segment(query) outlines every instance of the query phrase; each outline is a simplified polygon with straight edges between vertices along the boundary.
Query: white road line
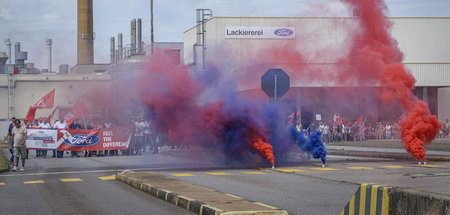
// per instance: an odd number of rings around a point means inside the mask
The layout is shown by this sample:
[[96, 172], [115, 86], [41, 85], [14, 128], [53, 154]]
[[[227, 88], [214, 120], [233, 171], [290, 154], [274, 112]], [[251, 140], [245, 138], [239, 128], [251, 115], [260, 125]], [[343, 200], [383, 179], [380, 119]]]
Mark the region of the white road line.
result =
[[93, 173], [112, 172], [120, 172], [126, 170], [136, 171], [155, 170], [164, 170], [179, 169], [179, 167], [170, 167], [166, 168], [149, 168], [129, 169], [116, 169], [100, 170], [80, 171], [60, 172], [56, 172], [36, 173], [24, 173], [26, 174], [21, 173], [4, 175], [0, 175], [0, 177], [9, 177], [28, 176], [48, 175], [68, 174], [72, 174], [89, 173]]

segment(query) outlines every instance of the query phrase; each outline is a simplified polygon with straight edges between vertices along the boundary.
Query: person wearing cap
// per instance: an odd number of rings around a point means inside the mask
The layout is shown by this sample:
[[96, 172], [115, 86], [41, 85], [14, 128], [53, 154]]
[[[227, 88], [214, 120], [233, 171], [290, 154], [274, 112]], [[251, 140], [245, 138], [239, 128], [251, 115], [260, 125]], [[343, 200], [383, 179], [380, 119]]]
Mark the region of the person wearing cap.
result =
[[12, 170], [17, 172], [19, 161], [19, 157], [21, 157], [22, 162], [22, 166], [19, 171], [24, 171], [25, 162], [26, 156], [26, 147], [27, 131], [26, 127], [21, 124], [20, 120], [16, 119], [14, 122], [14, 126], [12, 130], [12, 138], [14, 149], [14, 162], [13, 164], [14, 166]]

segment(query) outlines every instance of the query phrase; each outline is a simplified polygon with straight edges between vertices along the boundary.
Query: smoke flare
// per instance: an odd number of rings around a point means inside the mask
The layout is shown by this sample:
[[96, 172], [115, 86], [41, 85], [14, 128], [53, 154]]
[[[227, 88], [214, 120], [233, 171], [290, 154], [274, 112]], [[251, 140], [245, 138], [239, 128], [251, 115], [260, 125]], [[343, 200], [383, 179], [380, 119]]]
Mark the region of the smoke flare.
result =
[[[143, 67], [143, 71], [136, 77], [137, 92], [140, 100], [154, 112], [156, 128], [168, 135], [168, 139], [174, 144], [197, 144], [207, 148], [222, 149], [223, 154], [228, 157], [245, 160], [246, 152], [255, 150], [274, 165], [274, 158], [272, 146], [267, 141], [264, 125], [254, 104], [237, 95], [220, 92], [214, 85], [208, 85], [211, 77], [205, 77], [209, 80], [203, 80], [201, 75], [195, 76], [183, 65], [177, 65], [168, 58], [164, 56], [161, 50], [157, 49], [155, 53]], [[202, 101], [202, 93], [211, 89], [219, 99]], [[216, 71], [207, 71], [211, 74]]]
[[353, 74], [359, 80], [367, 80], [361, 75], [367, 75], [367, 73], [359, 73], [359, 71], [370, 70], [369, 77], [378, 80], [383, 88], [381, 97], [386, 100], [393, 99], [398, 99], [401, 103], [407, 114], [406, 119], [402, 119], [399, 123], [401, 127], [401, 136], [406, 150], [419, 160], [425, 161], [425, 149], [423, 145], [431, 142], [435, 137], [438, 132], [441, 125], [437, 120], [436, 116], [430, 114], [428, 106], [425, 102], [419, 100], [412, 92], [416, 80], [413, 76], [405, 67], [402, 63], [403, 54], [398, 47], [397, 42], [392, 37], [389, 32], [392, 24], [386, 17], [387, 7], [383, 0], [372, 0], [368, 1], [352, 0], [342, 0], [351, 6], [355, 15], [359, 17], [360, 27], [359, 32], [355, 37], [352, 48], [348, 57], [343, 62], [351, 63]]
[[326, 152], [325, 148], [321, 139], [322, 132], [318, 131], [312, 132], [307, 142], [302, 146], [303, 151], [311, 153], [314, 159], [321, 159], [324, 165], [326, 162], [326, 156], [327, 152]]

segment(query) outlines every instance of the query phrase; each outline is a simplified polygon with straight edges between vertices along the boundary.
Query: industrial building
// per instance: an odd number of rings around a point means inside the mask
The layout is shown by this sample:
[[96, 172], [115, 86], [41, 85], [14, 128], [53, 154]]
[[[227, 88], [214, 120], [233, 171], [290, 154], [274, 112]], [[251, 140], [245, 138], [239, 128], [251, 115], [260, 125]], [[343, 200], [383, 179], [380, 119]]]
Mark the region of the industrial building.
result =
[[[111, 46], [110, 50], [111, 62], [107, 64], [94, 64], [93, 45], [95, 37], [93, 22], [92, 0], [78, 0], [77, 64], [70, 69], [68, 64], [59, 65], [59, 73], [54, 73], [51, 68], [51, 40], [45, 40], [49, 57], [49, 68], [32, 70], [33, 65], [25, 63], [28, 54], [20, 50], [20, 44], [16, 44], [14, 55], [17, 59], [11, 64], [11, 41], [5, 53], [0, 53], [0, 99], [0, 121], [15, 116], [21, 118], [25, 116], [29, 106], [52, 89], [56, 89], [55, 105], [59, 104], [61, 108], [67, 108], [74, 104], [77, 95], [89, 93], [89, 89], [96, 86], [112, 93], [122, 78], [126, 78], [127, 72], [135, 70], [155, 46], [165, 49], [164, 53], [186, 64], [194, 71], [204, 71], [209, 64], [220, 62], [220, 69], [238, 79], [240, 92], [265, 96], [260, 89], [260, 76], [270, 68], [280, 68], [293, 77], [296, 72], [291, 66], [276, 61], [260, 63], [247, 61], [260, 55], [269, 47], [295, 44], [296, 48], [307, 53], [313, 53], [322, 49], [318, 44], [325, 38], [327, 47], [339, 49], [339, 45], [347, 36], [344, 28], [338, 28], [339, 23], [355, 22], [356, 18], [352, 17], [213, 17], [211, 10], [197, 10], [197, 25], [185, 31], [183, 42], [146, 44], [142, 39], [142, 19], [133, 19], [130, 23], [130, 42], [124, 44], [122, 32], [110, 38]], [[415, 94], [419, 98], [428, 102], [432, 113], [437, 114], [440, 121], [450, 118], [450, 51], [448, 44], [450, 33], [450, 17], [390, 17], [393, 23], [392, 34], [405, 54], [404, 63], [417, 80]], [[308, 103], [308, 94], [315, 94], [324, 89], [338, 90], [349, 86], [340, 86], [319, 77], [313, 80], [303, 81], [292, 78], [290, 91], [283, 98], [297, 103], [304, 119], [308, 119], [319, 112], [325, 119], [333, 112], [313, 103]], [[321, 71], [325, 74], [335, 72], [336, 66], [332, 59], [301, 65], [301, 70], [312, 71]], [[279, 29], [291, 31], [288, 36], [267, 35], [261, 34], [261, 29], [273, 32]], [[242, 29], [255, 32], [248, 35], [239, 35]], [[38, 115], [47, 116], [52, 110], [41, 110]], [[251, 77], [244, 77], [249, 72], [255, 75]], [[348, 118], [359, 116], [359, 112]]]
[[[21, 51], [19, 41], [15, 45], [14, 53], [11, 49], [11, 40], [6, 40], [6, 52], [0, 52], [0, 128], [9, 125], [9, 119], [13, 116], [20, 118], [25, 117], [29, 107], [51, 90], [56, 89], [55, 104], [58, 108], [55, 114], [54, 119], [61, 119], [69, 108], [74, 105], [79, 96], [92, 94], [92, 89], [100, 89], [104, 92], [113, 92], [115, 88], [120, 82], [121, 78], [126, 78], [129, 71], [134, 71], [145, 58], [145, 55], [150, 53], [151, 45], [146, 45], [142, 38], [142, 19], [132, 19], [130, 29], [130, 43], [123, 43], [123, 33], [117, 33], [117, 38], [111, 37], [111, 46], [110, 53], [112, 62], [105, 64], [95, 64], [94, 59], [94, 45], [95, 35], [93, 23], [93, 0], [78, 0], [77, 17], [77, 41], [77, 64], [69, 69], [69, 65], [65, 64], [60, 65], [58, 74], [51, 69], [52, 59], [52, 40], [48, 39], [42, 42], [47, 46], [48, 68], [40, 70], [34, 67], [32, 63], [24, 63], [29, 53]], [[154, 45], [163, 48], [168, 55], [175, 57], [182, 63], [183, 49], [183, 43], [154, 43]], [[53, 111], [48, 109], [38, 110], [37, 116], [47, 116]], [[105, 110], [92, 110], [100, 113]], [[15, 56], [14, 63], [10, 56]]]
[[[357, 18], [353, 17], [214, 17], [205, 21], [200, 20], [199, 24], [184, 32], [184, 62], [199, 72], [210, 63], [219, 64], [220, 68], [232, 74], [239, 82], [240, 91], [265, 96], [260, 89], [260, 77], [270, 68], [280, 68], [293, 78], [301, 70], [310, 74], [320, 70], [321, 76], [305, 81], [301, 79], [291, 78], [291, 88], [286, 97], [297, 103], [302, 113], [302, 118], [311, 119], [316, 114], [325, 115], [329, 119], [333, 115], [331, 108], [322, 108], [319, 102], [308, 104], [308, 94], [317, 94], [325, 96], [319, 92], [325, 90], [338, 91], [350, 85], [340, 85], [327, 79], [327, 75], [337, 71], [338, 66], [333, 56], [316, 61], [303, 65], [288, 65], [275, 60], [262, 63], [249, 60], [262, 55], [271, 47], [293, 46], [307, 57], [316, 55], [327, 50], [331, 53], [339, 53], [348, 37], [348, 29], [357, 24]], [[418, 98], [428, 102], [431, 112], [438, 115], [440, 122], [450, 117], [450, 44], [448, 38], [450, 38], [450, 17], [389, 17], [393, 24], [391, 31], [392, 35], [398, 42], [399, 47], [404, 54], [404, 63], [417, 80], [414, 93]], [[353, 113], [350, 107], [346, 115], [348, 120], [355, 120], [362, 112]], [[282, 35], [273, 34], [278, 28], [290, 34]], [[246, 77], [250, 72], [252, 77]], [[334, 110], [338, 112], [346, 110]]]

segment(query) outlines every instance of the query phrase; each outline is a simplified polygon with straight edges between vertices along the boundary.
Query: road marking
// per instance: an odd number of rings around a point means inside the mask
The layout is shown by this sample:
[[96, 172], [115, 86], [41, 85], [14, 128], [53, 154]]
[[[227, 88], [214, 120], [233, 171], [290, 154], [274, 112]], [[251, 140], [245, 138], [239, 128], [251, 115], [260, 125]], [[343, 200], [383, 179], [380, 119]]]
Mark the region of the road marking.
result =
[[63, 182], [77, 182], [84, 181], [80, 178], [68, 178], [64, 179], [59, 179]]
[[260, 202], [254, 202], [255, 204], [265, 207], [275, 210], [278, 210], [279, 208], [268, 205]]
[[102, 180], [115, 180], [116, 178], [116, 176], [114, 175], [110, 175], [112, 176], [109, 176], [97, 177]]
[[405, 168], [410, 168], [412, 167], [402, 166], [397, 166], [394, 165], [390, 166], [383, 166], [381, 167], [390, 168], [396, 169]]
[[0, 182], [0, 187], [2, 185], [6, 185], [6, 183]]
[[240, 173], [249, 174], [268, 174], [268, 173], [260, 171], [254, 171], [252, 172], [242, 172]]
[[171, 175], [179, 177], [192, 176], [196, 176], [193, 174], [185, 173], [182, 173], [178, 174], [171, 174]]
[[27, 184], [33, 184], [42, 183], [46, 183], [42, 180], [37, 180], [33, 181], [25, 181], [22, 183]]
[[213, 175], [217, 175], [215, 176], [220, 175], [233, 175], [231, 173], [221, 172], [208, 172], [205, 174]]
[[288, 173], [292, 173], [305, 171], [306, 170], [294, 169], [273, 169], [276, 171], [284, 172]]
[[[181, 168], [179, 167], [171, 167], [161, 168], [157, 167], [159, 168], [146, 168], [126, 169], [117, 169], [99, 170], [79, 171], [59, 172], [55, 172], [35, 173], [28, 173], [14, 174], [0, 175], [0, 177], [13, 177], [30, 176], [49, 175], [68, 174], [90, 173], [94, 173], [111, 172], [120, 172], [125, 170], [134, 171], [142, 171], [149, 170], [147, 171], [164, 170], [176, 170]], [[206, 166], [197, 166], [197, 168], [210, 168], [212, 167]]]
[[339, 170], [341, 169], [329, 168], [310, 168], [314, 170], [329, 171]]
[[368, 170], [373, 169], [375, 168], [367, 167], [347, 167], [348, 169], [361, 170]]
[[242, 199], [242, 197], [237, 196], [230, 194], [226, 193], [224, 194], [233, 198], [240, 199]]
[[441, 167], [443, 166], [435, 165], [428, 164], [426, 165], [417, 165], [415, 166], [422, 167]]

